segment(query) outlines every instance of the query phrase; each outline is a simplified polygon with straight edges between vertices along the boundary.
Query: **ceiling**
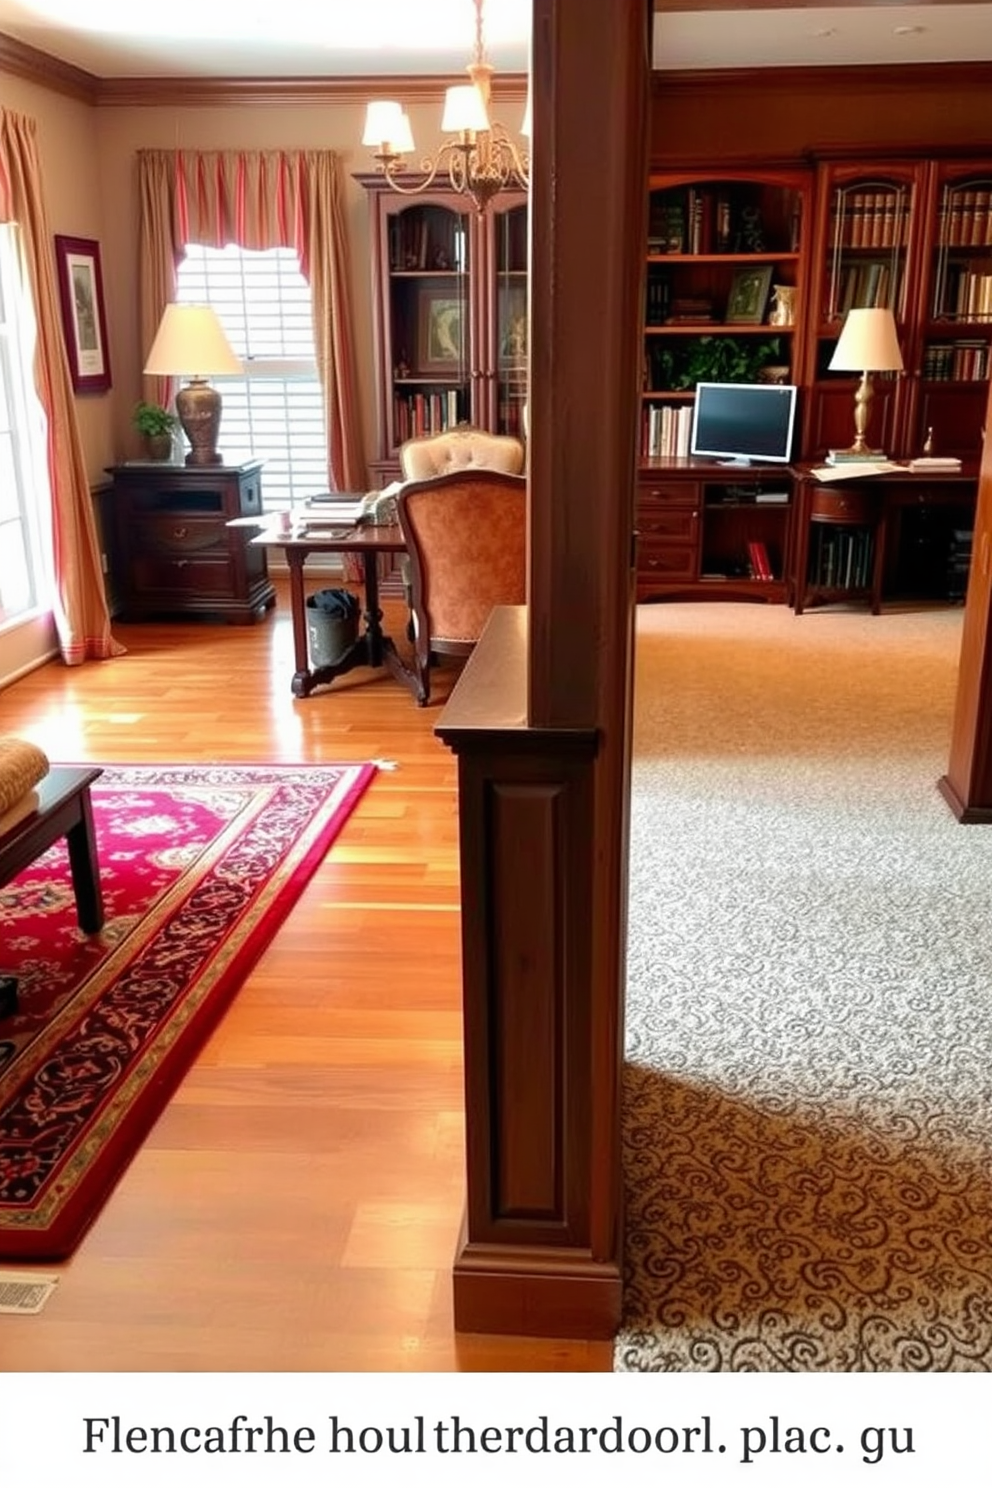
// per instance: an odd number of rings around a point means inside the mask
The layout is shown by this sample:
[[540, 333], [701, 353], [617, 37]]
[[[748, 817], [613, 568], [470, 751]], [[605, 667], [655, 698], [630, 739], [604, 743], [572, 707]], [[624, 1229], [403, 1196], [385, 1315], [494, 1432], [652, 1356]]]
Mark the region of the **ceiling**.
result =
[[[103, 79], [147, 77], [338, 77], [401, 74], [460, 74], [472, 52], [475, 30], [473, 0], [320, 0], [201, 0], [196, 8], [143, 5], [134, 0], [0, 0], [0, 32]], [[734, 0], [656, 0], [655, 67], [676, 69], [992, 60], [992, 4], [931, 1], [913, 6], [866, 0], [828, 7], [771, 0], [758, 7]], [[526, 71], [532, 0], [485, 0], [485, 52], [499, 72]]]

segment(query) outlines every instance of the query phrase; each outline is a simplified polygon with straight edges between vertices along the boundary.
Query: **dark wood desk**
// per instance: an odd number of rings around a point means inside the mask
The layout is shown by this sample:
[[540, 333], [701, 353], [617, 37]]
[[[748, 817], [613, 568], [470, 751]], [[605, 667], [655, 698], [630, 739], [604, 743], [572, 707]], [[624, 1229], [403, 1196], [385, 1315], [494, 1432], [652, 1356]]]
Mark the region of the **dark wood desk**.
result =
[[90, 935], [100, 930], [105, 920], [90, 796], [90, 785], [103, 771], [97, 767], [80, 768], [53, 766], [35, 788], [39, 798], [37, 807], [0, 838], [0, 886], [10, 881], [62, 836], [66, 836], [79, 927]]
[[[390, 637], [382, 631], [382, 613], [379, 603], [377, 561], [380, 555], [400, 553], [406, 550], [398, 525], [333, 529], [301, 535], [267, 530], [252, 539], [252, 545], [283, 550], [289, 568], [295, 666], [291, 687], [294, 696], [305, 698], [318, 686], [327, 683], [359, 666], [384, 667], [421, 702], [421, 687], [414, 671], [404, 663]], [[365, 602], [364, 629], [353, 646], [334, 665], [310, 666], [306, 614], [306, 599], [303, 570], [309, 555], [322, 552], [360, 555], [363, 561]]]
[[[916, 521], [918, 543], [926, 544], [926, 522], [937, 535], [955, 523], [971, 527], [977, 494], [977, 468], [966, 466], [959, 471], [914, 474], [905, 469], [832, 482], [820, 482], [806, 469], [795, 469], [796, 482], [793, 604], [797, 615], [815, 603], [868, 603], [872, 613], [879, 614], [884, 599], [939, 598], [934, 579], [944, 576], [935, 565], [937, 554], [931, 552], [929, 567], [921, 560], [915, 573], [907, 551], [912, 525]], [[851, 549], [837, 549], [838, 560], [850, 551], [851, 561], [828, 572], [817, 564], [813, 533], [834, 530], [855, 535]]]

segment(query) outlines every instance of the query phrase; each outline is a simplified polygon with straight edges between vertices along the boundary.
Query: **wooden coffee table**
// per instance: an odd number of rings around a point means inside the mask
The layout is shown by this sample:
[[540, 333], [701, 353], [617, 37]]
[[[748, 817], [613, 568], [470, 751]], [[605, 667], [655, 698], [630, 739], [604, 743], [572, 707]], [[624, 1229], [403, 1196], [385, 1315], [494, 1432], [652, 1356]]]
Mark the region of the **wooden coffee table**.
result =
[[37, 808], [0, 838], [0, 886], [9, 882], [60, 837], [66, 836], [79, 926], [84, 932], [92, 934], [100, 930], [105, 921], [90, 792], [91, 783], [102, 774], [102, 768], [53, 766], [35, 788], [39, 798]]

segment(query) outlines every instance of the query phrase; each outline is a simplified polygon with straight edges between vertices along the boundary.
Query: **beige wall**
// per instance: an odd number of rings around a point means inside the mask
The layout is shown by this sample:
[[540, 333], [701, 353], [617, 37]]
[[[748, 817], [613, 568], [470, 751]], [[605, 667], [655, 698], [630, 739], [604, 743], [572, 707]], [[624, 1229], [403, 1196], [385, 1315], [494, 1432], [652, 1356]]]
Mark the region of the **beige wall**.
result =
[[[96, 113], [92, 106], [15, 77], [3, 76], [3, 106], [35, 119], [44, 183], [50, 233], [101, 240], [101, 257], [108, 309], [113, 296], [103, 252], [105, 213]], [[114, 414], [115, 393], [78, 396], [77, 411], [90, 480], [96, 481], [115, 452]], [[116, 361], [113, 333], [108, 326], [111, 371], [115, 389], [119, 386], [120, 370]]]
[[[117, 456], [124, 458], [137, 453], [128, 415], [140, 392], [140, 365], [145, 349], [138, 346], [138, 314], [135, 266], [137, 259], [137, 209], [135, 151], [142, 148], [184, 149], [333, 149], [341, 153], [347, 180], [347, 216], [355, 341], [367, 458], [375, 454], [374, 362], [369, 251], [369, 217], [367, 193], [351, 176], [372, 171], [374, 163], [360, 142], [365, 109], [358, 101], [320, 103], [196, 106], [100, 106], [96, 113], [104, 228], [103, 241], [104, 272], [115, 289], [108, 297], [109, 337], [116, 360], [114, 422]], [[418, 152], [432, 149], [439, 141], [440, 91], [436, 101], [418, 103], [409, 108]], [[523, 107], [520, 99], [508, 117], [515, 118]]]
[[[109, 394], [76, 398], [89, 480], [99, 482], [108, 464], [140, 454], [138, 440], [129, 422], [133, 406], [142, 393], [140, 369], [147, 348], [139, 346], [137, 292], [137, 222], [136, 152], [141, 148], [235, 149], [333, 149], [341, 153], [347, 184], [347, 212], [354, 333], [365, 449], [370, 460], [376, 451], [368, 197], [352, 176], [372, 172], [374, 161], [360, 142], [365, 104], [350, 100], [251, 103], [235, 101], [185, 106], [105, 103], [94, 106], [19, 78], [3, 75], [3, 103], [37, 121], [51, 231], [100, 241], [113, 386]], [[419, 153], [429, 153], [440, 143], [441, 88], [433, 98], [423, 95], [408, 107]], [[498, 114], [514, 127], [523, 109], [523, 93], [496, 100]], [[392, 79], [375, 87], [375, 96], [403, 96], [402, 86]]]

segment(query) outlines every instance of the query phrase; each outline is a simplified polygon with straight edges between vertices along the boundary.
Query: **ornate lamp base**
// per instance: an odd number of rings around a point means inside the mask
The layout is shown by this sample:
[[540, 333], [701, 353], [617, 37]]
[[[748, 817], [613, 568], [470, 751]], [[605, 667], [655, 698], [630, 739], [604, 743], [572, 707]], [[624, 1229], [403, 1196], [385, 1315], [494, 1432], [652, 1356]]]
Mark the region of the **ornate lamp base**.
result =
[[221, 395], [202, 378], [196, 378], [176, 393], [176, 408], [180, 423], [191, 447], [185, 458], [186, 466], [214, 466], [223, 464], [223, 458], [216, 448], [221, 416], [222, 402]]

